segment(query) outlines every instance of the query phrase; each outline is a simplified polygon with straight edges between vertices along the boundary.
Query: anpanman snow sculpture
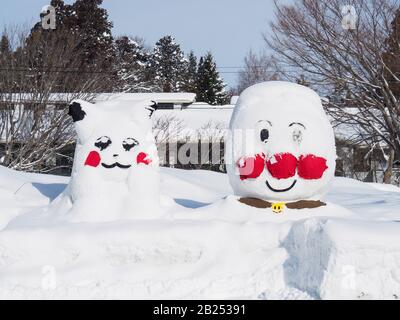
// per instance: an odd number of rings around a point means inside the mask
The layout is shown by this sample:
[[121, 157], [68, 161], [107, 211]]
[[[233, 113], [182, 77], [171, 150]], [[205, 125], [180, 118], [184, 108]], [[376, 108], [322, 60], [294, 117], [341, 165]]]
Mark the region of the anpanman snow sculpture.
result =
[[236, 195], [240, 196], [240, 202], [262, 208], [271, 208], [275, 212], [281, 212], [285, 207], [292, 209], [312, 208], [326, 205], [322, 201], [334, 176], [336, 155], [335, 143], [333, 130], [322, 106], [321, 100], [317, 93], [306, 87], [292, 83], [276, 81], [272, 81], [254, 85], [245, 90], [240, 96], [234, 110], [230, 124], [230, 131], [227, 139], [226, 158], [228, 162], [227, 169], [230, 181]]

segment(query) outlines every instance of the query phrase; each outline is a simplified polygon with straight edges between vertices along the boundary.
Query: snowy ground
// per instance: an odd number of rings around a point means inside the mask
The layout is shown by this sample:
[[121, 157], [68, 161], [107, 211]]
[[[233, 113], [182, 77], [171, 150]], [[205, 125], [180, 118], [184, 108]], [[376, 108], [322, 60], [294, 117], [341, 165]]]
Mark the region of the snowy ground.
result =
[[120, 221], [94, 224], [85, 223], [45, 225], [43, 216], [48, 204], [62, 192], [69, 179], [61, 177], [20, 173], [0, 167], [0, 265], [0, 299], [11, 298], [173, 298], [326, 299], [334, 298], [365, 299], [374, 298], [397, 299], [400, 295], [400, 189], [393, 186], [363, 183], [348, 179], [337, 178], [328, 197], [329, 205], [323, 209], [288, 212], [283, 215], [274, 215], [238, 203], [232, 193], [226, 175], [205, 171], [187, 171], [161, 168], [163, 200], [167, 213], [164, 219]]

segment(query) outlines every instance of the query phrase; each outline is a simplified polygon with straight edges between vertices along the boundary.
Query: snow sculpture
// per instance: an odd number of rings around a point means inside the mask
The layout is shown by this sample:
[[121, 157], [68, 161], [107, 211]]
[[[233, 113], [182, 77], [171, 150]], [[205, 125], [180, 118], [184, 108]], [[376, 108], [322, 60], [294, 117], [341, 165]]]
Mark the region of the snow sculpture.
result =
[[227, 167], [229, 178], [235, 194], [240, 197], [239, 201], [246, 204], [260, 208], [272, 208], [273, 212], [280, 213], [286, 208], [293, 209], [313, 208], [326, 205], [322, 201], [334, 176], [336, 155], [335, 143], [333, 130], [323, 109], [320, 97], [313, 90], [297, 84], [277, 81], [272, 81], [254, 85], [245, 90], [240, 96], [236, 105], [231, 119], [226, 151]]
[[134, 104], [124, 101], [109, 101], [96, 104], [92, 104], [81, 100], [76, 100], [69, 105], [69, 114], [73, 119], [78, 138], [77, 142], [71, 179], [68, 187], [64, 195], [68, 197], [72, 206], [67, 215], [72, 221], [106, 221], [139, 217], [144, 218], [151, 217], [158, 213], [159, 194], [158, 189], [158, 155], [152, 131], [150, 116], [154, 109], [150, 102], [142, 101]]

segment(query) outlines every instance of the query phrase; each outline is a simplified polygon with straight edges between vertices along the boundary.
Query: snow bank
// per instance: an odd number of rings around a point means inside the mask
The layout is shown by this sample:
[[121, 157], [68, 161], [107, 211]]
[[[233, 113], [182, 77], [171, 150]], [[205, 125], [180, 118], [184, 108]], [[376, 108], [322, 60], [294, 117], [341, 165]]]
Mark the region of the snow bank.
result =
[[57, 176], [17, 172], [0, 166], [0, 230], [4, 228], [10, 220], [24, 213], [47, 206], [53, 200], [63, 191], [69, 178]]
[[289, 284], [303, 291], [307, 292], [315, 298], [330, 299], [355, 299], [359, 298], [382, 299], [398, 299], [400, 290], [400, 224], [391, 222], [362, 222], [322, 219], [312, 219], [295, 223], [283, 244], [289, 255], [289, 259], [284, 263], [285, 275]]
[[400, 194], [399, 189], [383, 190], [377, 186], [341, 178], [334, 179], [333, 190], [328, 194], [329, 205], [317, 211], [304, 209], [300, 213], [288, 212], [284, 215], [271, 215], [262, 210], [240, 204], [234, 197], [226, 175], [213, 172], [197, 170], [191, 171], [161, 168], [161, 189], [167, 214], [163, 219], [143, 220], [123, 220], [99, 223], [64, 223], [45, 225], [43, 212], [50, 200], [62, 191], [69, 179], [59, 177], [26, 174], [0, 168], [0, 197], [7, 200], [7, 206], [0, 204], [0, 215], [5, 223], [5, 216], [10, 212], [12, 221], [0, 233], [0, 298], [79, 298], [187, 298], [191, 299], [212, 298], [243, 298], [264, 299], [393, 298], [400, 295], [399, 280], [399, 246], [400, 224], [394, 220], [400, 220]]
[[[50, 298], [54, 297], [73, 298], [212, 298], [256, 297], [267, 288], [285, 290], [280, 266], [286, 258], [286, 252], [267, 241], [254, 247], [254, 241], [246, 241], [250, 233], [260, 226], [243, 229], [241, 225], [218, 222], [162, 221], [154, 222], [138, 221], [134, 223], [125, 221], [120, 223], [92, 225], [79, 225], [48, 228], [9, 229], [0, 233], [0, 264], [3, 276], [0, 285], [0, 298], [12, 297], [33, 298]], [[46, 287], [46, 268], [54, 273], [54, 287]], [[267, 226], [263, 230], [276, 235], [276, 230]]]

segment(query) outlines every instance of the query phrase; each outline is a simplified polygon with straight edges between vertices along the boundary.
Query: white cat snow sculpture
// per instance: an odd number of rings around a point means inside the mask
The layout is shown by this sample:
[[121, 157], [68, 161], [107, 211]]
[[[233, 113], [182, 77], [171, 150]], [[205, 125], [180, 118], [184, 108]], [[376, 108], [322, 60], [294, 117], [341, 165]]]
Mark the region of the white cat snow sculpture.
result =
[[77, 142], [71, 179], [64, 196], [68, 198], [72, 208], [66, 213], [65, 217], [73, 221], [110, 221], [119, 219], [150, 218], [159, 215], [159, 194], [158, 159], [157, 150], [152, 132], [150, 116], [153, 110], [150, 106], [152, 102], [140, 102], [134, 103], [123, 101], [109, 101], [96, 104], [92, 104], [81, 100], [76, 100], [69, 105], [69, 114], [73, 120], [78, 139]]
[[226, 154], [228, 175], [235, 194], [240, 197], [240, 202], [259, 208], [271, 208], [273, 212], [280, 213], [286, 208], [293, 209], [313, 208], [325, 205], [323, 199], [334, 176], [336, 155], [334, 135], [332, 127], [323, 109], [320, 97], [312, 89], [293, 83], [272, 81], [254, 85], [245, 90], [240, 96], [234, 110], [230, 124], [230, 129], [227, 140]]

